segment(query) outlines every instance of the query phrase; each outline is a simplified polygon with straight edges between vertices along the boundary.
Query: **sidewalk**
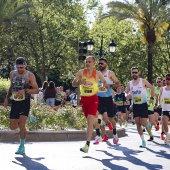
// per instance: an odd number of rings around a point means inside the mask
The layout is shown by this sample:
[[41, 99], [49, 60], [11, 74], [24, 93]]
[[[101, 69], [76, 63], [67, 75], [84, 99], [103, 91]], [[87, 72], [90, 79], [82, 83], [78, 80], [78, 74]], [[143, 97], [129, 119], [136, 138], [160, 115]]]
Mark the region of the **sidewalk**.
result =
[[[60, 131], [28, 131], [27, 134], [27, 141], [34, 142], [40, 142], [57, 141], [76, 141], [85, 140], [86, 138], [86, 131], [84, 130], [64, 130]], [[18, 142], [19, 138], [19, 135], [18, 131], [13, 131], [7, 130], [5, 131], [1, 130], [0, 133], [0, 142]], [[117, 133], [119, 137], [121, 137], [125, 136], [125, 129], [123, 128], [118, 128], [117, 126]], [[106, 128], [106, 132], [109, 138], [112, 138], [113, 136], [113, 132], [107, 129]], [[96, 136], [95, 131], [93, 133], [93, 138]]]

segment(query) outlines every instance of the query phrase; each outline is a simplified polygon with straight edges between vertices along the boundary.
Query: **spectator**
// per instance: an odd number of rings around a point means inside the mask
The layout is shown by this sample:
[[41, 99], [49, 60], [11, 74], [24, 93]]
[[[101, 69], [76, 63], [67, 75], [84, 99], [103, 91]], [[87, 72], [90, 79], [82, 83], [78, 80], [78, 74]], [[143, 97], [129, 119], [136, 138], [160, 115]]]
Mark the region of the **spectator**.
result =
[[50, 85], [46, 88], [44, 97], [47, 105], [54, 107], [55, 105], [55, 95], [56, 97], [55, 83], [52, 81], [50, 81], [49, 84]]

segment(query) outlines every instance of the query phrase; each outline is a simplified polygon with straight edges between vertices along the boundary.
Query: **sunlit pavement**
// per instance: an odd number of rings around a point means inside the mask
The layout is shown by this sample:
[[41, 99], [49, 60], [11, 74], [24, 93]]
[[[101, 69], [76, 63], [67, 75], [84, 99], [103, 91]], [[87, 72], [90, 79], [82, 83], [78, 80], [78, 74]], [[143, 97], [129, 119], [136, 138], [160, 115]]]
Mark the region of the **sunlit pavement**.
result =
[[[170, 146], [164, 145], [164, 141], [160, 140], [160, 135], [161, 131], [155, 132], [153, 128], [154, 142], [147, 142], [147, 148], [140, 148], [141, 140], [136, 130], [136, 126], [134, 125], [128, 124], [126, 131], [127, 136], [120, 138], [119, 143], [120, 144], [114, 145], [111, 138], [108, 142], [102, 142], [98, 145], [93, 145], [93, 142], [91, 142], [89, 152], [87, 153], [80, 152], [80, 148], [84, 146], [85, 141], [58, 142], [27, 142], [25, 145], [26, 149], [26, 153], [24, 156], [20, 155], [15, 155], [15, 151], [16, 151], [18, 147], [18, 143], [0, 143], [0, 152], [1, 150], [0, 159], [0, 169], [3, 170], [128, 170], [159, 170], [161, 169], [166, 170], [170, 170]], [[149, 137], [145, 131], [145, 140], [149, 139]]]

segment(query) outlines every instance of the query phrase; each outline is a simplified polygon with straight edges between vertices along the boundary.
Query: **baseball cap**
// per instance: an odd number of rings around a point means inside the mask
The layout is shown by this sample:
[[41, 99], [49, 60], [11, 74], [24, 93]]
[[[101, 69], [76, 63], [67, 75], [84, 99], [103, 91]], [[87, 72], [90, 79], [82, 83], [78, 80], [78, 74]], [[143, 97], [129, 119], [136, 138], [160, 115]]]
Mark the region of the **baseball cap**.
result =
[[16, 60], [16, 64], [21, 64], [26, 65], [26, 62], [24, 58], [22, 57], [18, 57]]

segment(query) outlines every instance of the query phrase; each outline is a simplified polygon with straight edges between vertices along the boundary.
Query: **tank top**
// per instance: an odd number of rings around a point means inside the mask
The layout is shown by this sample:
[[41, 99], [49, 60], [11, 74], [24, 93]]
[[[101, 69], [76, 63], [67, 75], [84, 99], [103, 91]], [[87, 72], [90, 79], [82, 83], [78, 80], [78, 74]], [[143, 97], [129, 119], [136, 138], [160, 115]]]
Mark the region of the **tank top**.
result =
[[[99, 91], [98, 94], [99, 97], [108, 97], [112, 96], [112, 88], [108, 88], [107, 91]], [[110, 70], [107, 70], [104, 75], [103, 75], [105, 79], [107, 84], [112, 85], [113, 83], [113, 81], [109, 78], [109, 74]], [[102, 85], [100, 80], [99, 79], [98, 84], [99, 86]]]
[[87, 76], [87, 69], [84, 69], [83, 72], [82, 79], [86, 79], [86, 83], [85, 85], [83, 84], [80, 85], [80, 90], [81, 96], [91, 96], [97, 94], [98, 90], [98, 84], [96, 78], [96, 70], [93, 69], [92, 74], [91, 76]]
[[17, 70], [14, 70], [12, 80], [11, 84], [12, 82], [12, 90], [11, 88], [12, 94], [12, 100], [19, 101], [25, 100], [26, 99], [30, 99], [30, 97], [31, 95], [27, 93], [25, 94], [21, 97], [16, 96], [16, 93], [20, 90], [24, 89], [28, 89], [30, 87], [28, 83], [28, 77], [30, 73], [28, 70], [24, 76], [21, 76], [17, 75]]
[[142, 78], [140, 78], [140, 80], [138, 84], [137, 85], [133, 85], [133, 81], [134, 80], [130, 81], [130, 90], [132, 97], [133, 103], [136, 104], [140, 104], [147, 103], [147, 99], [146, 88], [143, 87]]
[[170, 91], [168, 91], [164, 88], [166, 87], [162, 87], [162, 111], [170, 111]]
[[150, 101], [151, 94], [150, 96], [150, 89], [148, 88], [146, 89], [147, 95], [147, 100], [148, 110], [153, 111], [154, 111], [155, 100], [155, 96], [154, 98], [154, 102], [152, 103], [148, 102]]

